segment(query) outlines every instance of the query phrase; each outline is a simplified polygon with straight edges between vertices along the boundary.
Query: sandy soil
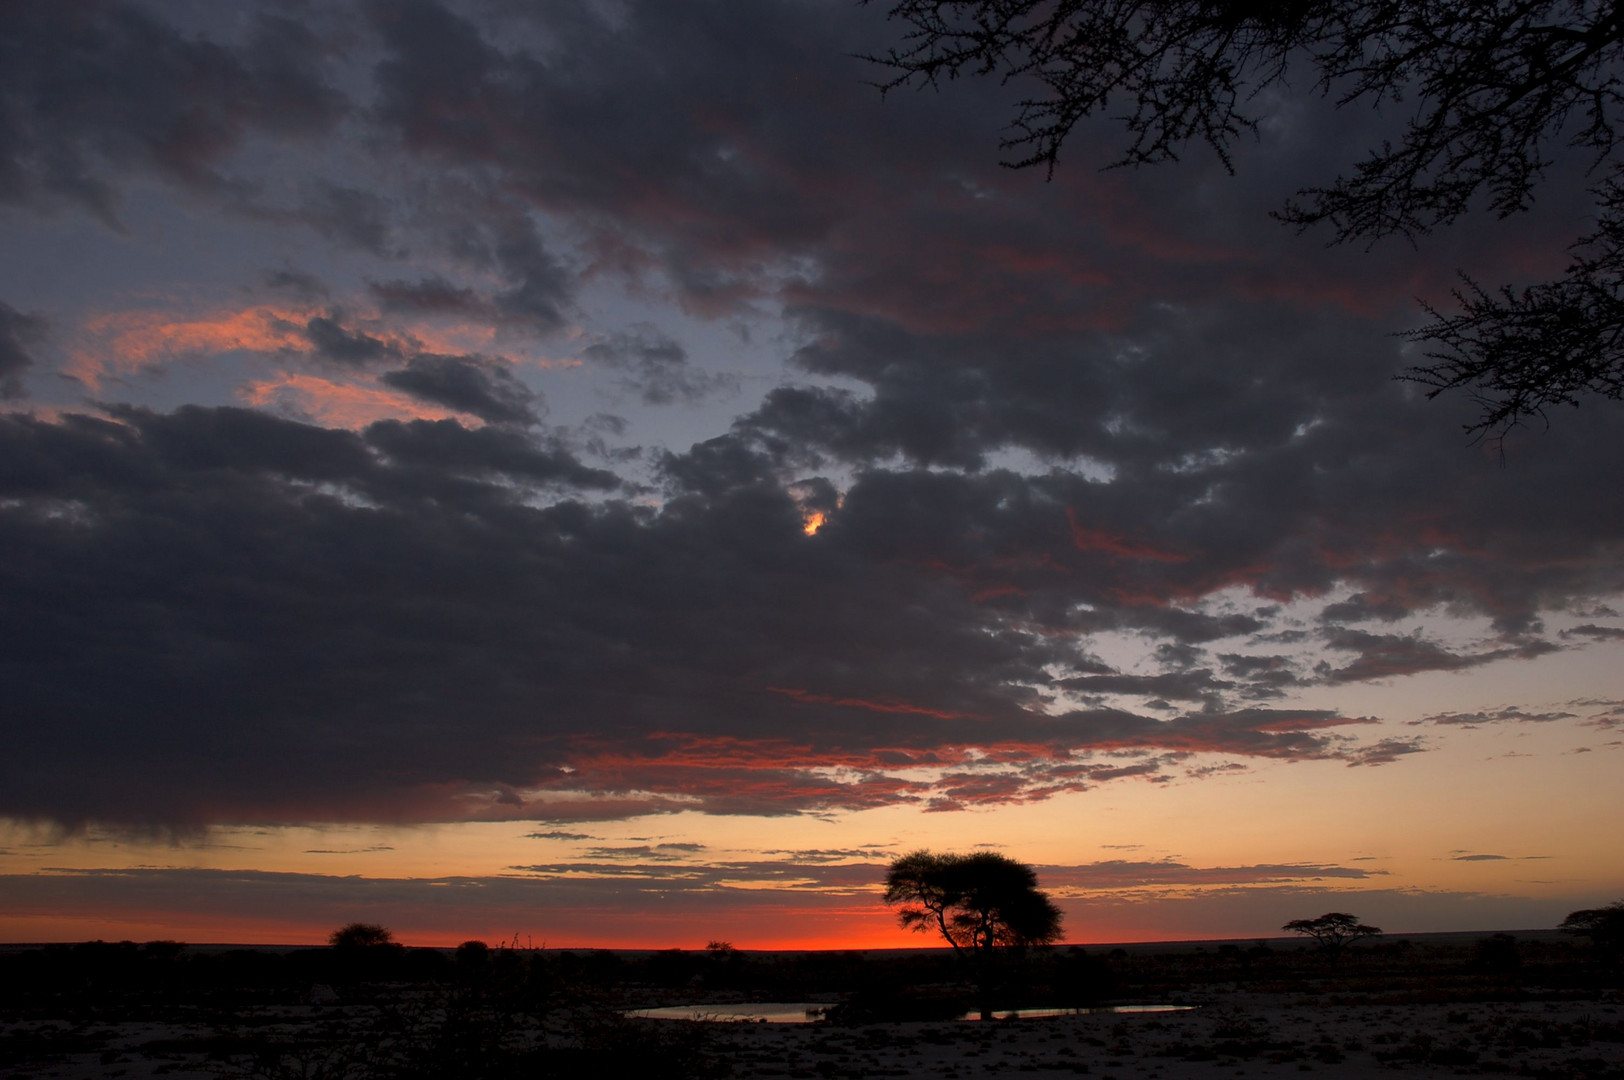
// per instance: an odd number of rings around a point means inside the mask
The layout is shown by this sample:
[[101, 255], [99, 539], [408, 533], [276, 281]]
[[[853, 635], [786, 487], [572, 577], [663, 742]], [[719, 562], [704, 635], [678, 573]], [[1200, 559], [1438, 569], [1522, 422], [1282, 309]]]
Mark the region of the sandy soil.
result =
[[[1624, 1077], [1624, 1008], [1614, 996], [1603, 1000], [1429, 1005], [1345, 1004], [1234, 993], [1193, 1012], [1155, 1015], [1092, 1015], [993, 1022], [888, 1024], [849, 1028], [809, 1025], [730, 1023], [705, 1025], [704, 1056], [718, 1075], [743, 1078], [910, 1077], [952, 1080], [1032, 1074], [1084, 1075], [1109, 1080], [1292, 1076], [1310, 1072], [1329, 1078], [1382, 1076], [1429, 1077], [1500, 1074], [1589, 1080]], [[9, 1080], [28, 1078], [208, 1078], [290, 1075], [346, 1076], [338, 1061], [307, 1060], [299, 1070], [268, 1072], [233, 1051], [249, 1033], [293, 1035], [347, 1022], [342, 1005], [277, 1008], [232, 1024], [106, 1023], [0, 1024], [10, 1040], [36, 1038], [40, 1053], [0, 1073]], [[681, 1021], [641, 1021], [647, 1024], [685, 1024]]]

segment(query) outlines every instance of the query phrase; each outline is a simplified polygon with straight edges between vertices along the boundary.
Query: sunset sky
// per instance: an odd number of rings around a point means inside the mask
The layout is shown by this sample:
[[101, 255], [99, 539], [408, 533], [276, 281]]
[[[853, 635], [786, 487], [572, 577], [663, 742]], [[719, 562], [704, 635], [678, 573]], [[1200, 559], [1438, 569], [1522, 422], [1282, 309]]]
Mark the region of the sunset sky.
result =
[[1125, 135], [1109, 116], [1077, 128], [1054, 175], [1000, 168], [999, 139], [1026, 87], [978, 78], [880, 96], [871, 55], [899, 38], [881, 0], [324, 1], [78, 0], [0, 7], [0, 943], [101, 938], [310, 943], [352, 919], [383, 923], [415, 945], [521, 938], [550, 946], [823, 947], [930, 944], [896, 928], [877, 887], [889, 859], [909, 851], [994, 849], [1036, 866], [1076, 942], [1274, 935], [1284, 921], [1343, 909], [1392, 931], [1543, 927], [1624, 894], [1624, 405], [1592, 399], [1489, 443], [1465, 434], [1479, 406], [1393, 378], [1425, 355], [1403, 337], [1469, 273], [1492, 288], [1559, 274], [1590, 212], [1582, 161], [1556, 160], [1530, 214], [1474, 216], [1419, 241], [1335, 246], [1270, 218], [1290, 195], [1346, 172], [1405, 119], [1282, 89], [1254, 102], [1265, 122], [1236, 148], [1233, 175], [1203, 146], [1156, 168], [1111, 169]]

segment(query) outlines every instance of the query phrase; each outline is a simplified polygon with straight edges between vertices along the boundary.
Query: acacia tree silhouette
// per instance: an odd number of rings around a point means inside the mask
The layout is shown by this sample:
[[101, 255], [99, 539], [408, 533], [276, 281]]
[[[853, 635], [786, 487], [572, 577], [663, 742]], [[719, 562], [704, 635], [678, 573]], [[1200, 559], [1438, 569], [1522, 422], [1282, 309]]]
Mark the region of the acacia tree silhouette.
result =
[[1555, 405], [1576, 405], [1587, 395], [1624, 398], [1624, 164], [1615, 159], [1621, 137], [1614, 124], [1624, 97], [1624, 3], [1561, 0], [895, 0], [888, 16], [911, 27], [887, 53], [865, 57], [894, 71], [879, 89], [934, 84], [971, 74], [1038, 83], [1042, 91], [1022, 101], [1003, 145], [1009, 167], [1056, 169], [1063, 144], [1081, 120], [1120, 102], [1129, 139], [1117, 166], [1174, 161], [1187, 142], [1205, 142], [1233, 172], [1230, 148], [1240, 135], [1258, 133], [1260, 117], [1249, 110], [1265, 88], [1286, 87], [1289, 70], [1305, 65], [1318, 92], [1342, 106], [1411, 103], [1411, 117], [1401, 138], [1375, 147], [1350, 175], [1304, 189], [1275, 216], [1301, 229], [1327, 223], [1337, 242], [1426, 235], [1480, 203], [1502, 218], [1528, 209], [1559, 144], [1588, 157], [1598, 227], [1572, 244], [1573, 261], [1562, 278], [1523, 289], [1486, 290], [1463, 271], [1458, 315], [1425, 308], [1433, 321], [1404, 337], [1430, 344], [1430, 363], [1400, 376], [1427, 386], [1429, 398], [1454, 388], [1469, 391], [1483, 410], [1467, 431], [1496, 436]]
[[340, 928], [329, 935], [329, 945], [335, 949], [348, 950], [375, 949], [393, 946], [395, 942], [391, 931], [382, 925], [354, 922]]
[[1050, 944], [1059, 939], [1063, 914], [1037, 886], [1037, 876], [1030, 866], [996, 853], [940, 854], [921, 849], [893, 861], [887, 872], [884, 899], [888, 905], [901, 905], [898, 915], [901, 926], [924, 933], [934, 928], [970, 966], [976, 983], [982, 1019], [990, 1019], [993, 963], [998, 950]]
[[1357, 940], [1381, 935], [1383, 931], [1377, 927], [1360, 923], [1355, 915], [1342, 912], [1331, 912], [1317, 918], [1293, 920], [1284, 925], [1282, 929], [1311, 937], [1333, 968], [1337, 965], [1344, 950]]

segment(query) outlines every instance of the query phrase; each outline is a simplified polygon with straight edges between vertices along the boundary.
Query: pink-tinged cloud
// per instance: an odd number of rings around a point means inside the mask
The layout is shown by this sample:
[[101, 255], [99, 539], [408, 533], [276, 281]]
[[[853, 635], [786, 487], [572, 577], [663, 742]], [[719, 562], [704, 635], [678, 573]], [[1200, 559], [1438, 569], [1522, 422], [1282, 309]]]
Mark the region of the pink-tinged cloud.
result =
[[363, 382], [341, 382], [318, 376], [294, 372], [285, 372], [273, 378], [251, 382], [242, 388], [241, 397], [252, 405], [307, 417], [324, 425], [357, 430], [379, 420], [394, 419], [440, 420], [457, 417], [467, 426], [479, 426], [479, 419], [431, 405], [409, 395]]
[[1066, 514], [1070, 532], [1071, 543], [1078, 551], [1103, 554], [1126, 559], [1167, 563], [1181, 563], [1189, 561], [1187, 556], [1162, 550], [1148, 544], [1132, 541], [1104, 530], [1086, 527], [1080, 523], [1075, 508], [1067, 507]]
[[918, 747], [848, 738], [811, 743], [674, 733], [611, 742], [577, 737], [558, 751], [560, 765], [525, 785], [494, 790], [469, 787], [462, 796], [474, 817], [588, 820], [686, 810], [714, 813], [787, 814], [910, 804], [935, 812], [1038, 801], [1116, 781], [1135, 780], [1163, 783], [1202, 772], [1188, 760], [1196, 754], [1223, 754], [1288, 761], [1335, 760], [1354, 765], [1382, 764], [1426, 748], [1419, 740], [1390, 739], [1363, 746], [1346, 737], [1318, 734], [1328, 729], [1374, 723], [1372, 719], [1304, 711], [1247, 710], [1219, 716], [1195, 714], [1168, 721], [1143, 720], [1124, 714], [1102, 714], [1102, 722], [1018, 738], [963, 740], [963, 732], [896, 731], [892, 735], [920, 741]]
[[312, 351], [312, 345], [304, 333], [305, 323], [317, 312], [313, 309], [255, 305], [244, 308], [221, 308], [193, 316], [164, 310], [122, 311], [95, 316], [85, 321], [79, 342], [72, 348], [67, 371], [95, 390], [107, 374], [126, 374], [193, 356], [241, 351], [267, 353]]
[[816, 694], [803, 689], [768, 686], [768, 691], [807, 703], [826, 704], [886, 713], [928, 716], [946, 720], [965, 719], [967, 714], [894, 701], [877, 701], [858, 698]]

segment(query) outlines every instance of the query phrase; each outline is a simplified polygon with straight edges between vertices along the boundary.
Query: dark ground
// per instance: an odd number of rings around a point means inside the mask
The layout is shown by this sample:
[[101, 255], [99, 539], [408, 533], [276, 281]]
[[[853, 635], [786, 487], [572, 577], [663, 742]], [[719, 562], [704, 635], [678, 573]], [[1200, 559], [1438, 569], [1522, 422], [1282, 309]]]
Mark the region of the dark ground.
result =
[[[1624, 1027], [1618, 963], [1577, 940], [1529, 931], [1518, 935], [1417, 935], [1360, 943], [1336, 963], [1297, 942], [1247, 942], [1041, 950], [1006, 962], [997, 999], [1001, 1006], [1090, 1006], [1114, 1002], [1193, 1004], [1193, 1012], [1142, 1016], [1090, 1015], [981, 1023], [953, 1021], [974, 999], [946, 951], [744, 953], [728, 950], [629, 953], [523, 949], [225, 949], [158, 942], [15, 947], [0, 953], [0, 1078], [331, 1078], [335, 1080], [575, 1076], [978, 1077], [1032, 1073], [1159, 1078], [1318, 1073], [1326, 1077], [1504, 1075], [1550, 1078], [1624, 1078]], [[625, 1010], [672, 1004], [718, 1005], [744, 1001], [824, 1001], [832, 1004], [828, 1021], [804, 1026], [633, 1020]]]

